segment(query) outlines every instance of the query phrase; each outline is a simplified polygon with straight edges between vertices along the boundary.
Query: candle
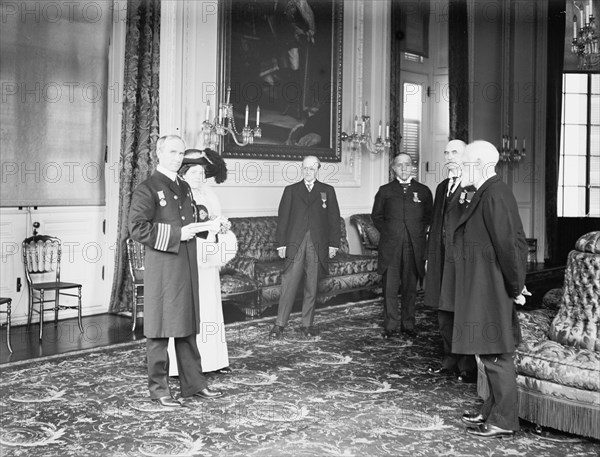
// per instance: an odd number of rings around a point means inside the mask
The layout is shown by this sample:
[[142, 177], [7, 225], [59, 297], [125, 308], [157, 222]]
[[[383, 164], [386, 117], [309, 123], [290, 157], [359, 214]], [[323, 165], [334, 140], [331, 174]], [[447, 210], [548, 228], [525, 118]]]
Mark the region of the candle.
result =
[[382, 132], [382, 121], [379, 121], [378, 130], [378, 138], [381, 138]]
[[592, 14], [591, 1], [588, 1], [588, 2], [585, 7], [586, 15], [586, 23], [589, 23], [589, 19]]
[[367, 116], [369, 115], [368, 106], [368, 102], [365, 102], [364, 115]]
[[365, 126], [365, 122], [363, 119], [361, 127], [361, 133], [364, 134], [365, 134], [366, 129]]
[[249, 113], [249, 107], [250, 106], [246, 105], [245, 112], [245, 127], [248, 127]]
[[354, 121], [354, 133], [357, 133], [358, 129], [358, 118], [359, 117], [355, 116]]
[[526, 147], [526, 143], [525, 138], [523, 138], [522, 143], [522, 150], [525, 151]]
[[517, 136], [515, 136], [514, 139], [514, 149], [516, 150], [518, 149]]
[[577, 38], [578, 33], [576, 32], [578, 31], [577, 18], [575, 14], [573, 17], [573, 40], [576, 40]]
[[260, 108], [261, 107], [257, 106], [256, 117], [256, 124], [257, 128], [259, 127], [260, 123]]
[[206, 108], [206, 112], [205, 115], [206, 121], [210, 121], [210, 100], [207, 100]]
[[222, 108], [219, 108], [218, 116], [219, 122], [220, 125], [222, 122], [223, 115], [223, 111]]
[[386, 123], [386, 139], [389, 139], [390, 137], [390, 130], [389, 123]]
[[227, 89], [226, 104], [229, 104], [230, 102], [230, 96], [231, 88], [229, 85]]

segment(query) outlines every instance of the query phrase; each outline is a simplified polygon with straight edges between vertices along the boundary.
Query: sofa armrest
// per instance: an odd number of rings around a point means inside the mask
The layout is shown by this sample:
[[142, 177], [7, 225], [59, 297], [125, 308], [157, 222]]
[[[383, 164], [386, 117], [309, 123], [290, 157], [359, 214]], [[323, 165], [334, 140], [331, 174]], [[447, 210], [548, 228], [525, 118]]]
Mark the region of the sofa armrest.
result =
[[521, 328], [523, 343], [534, 342], [547, 339], [548, 332], [556, 311], [554, 310], [542, 308], [530, 311], [519, 311], [518, 315]]
[[236, 256], [235, 258], [228, 262], [224, 269], [229, 269], [247, 276], [250, 278], [255, 279], [255, 267], [257, 260], [253, 258], [241, 256]]

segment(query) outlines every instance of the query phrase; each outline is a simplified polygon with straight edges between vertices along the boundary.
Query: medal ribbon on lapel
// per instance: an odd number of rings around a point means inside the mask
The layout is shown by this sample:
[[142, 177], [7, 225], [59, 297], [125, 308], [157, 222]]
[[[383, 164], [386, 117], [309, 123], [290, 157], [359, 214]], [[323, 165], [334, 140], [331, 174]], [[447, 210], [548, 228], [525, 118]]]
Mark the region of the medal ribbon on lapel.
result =
[[164, 191], [161, 190], [156, 192], [159, 198], [159, 205], [163, 207], [167, 205], [166, 197], [165, 196]]
[[322, 206], [323, 208], [327, 208], [326, 201], [327, 203], [327, 196], [326, 192], [320, 192], [322, 202]]

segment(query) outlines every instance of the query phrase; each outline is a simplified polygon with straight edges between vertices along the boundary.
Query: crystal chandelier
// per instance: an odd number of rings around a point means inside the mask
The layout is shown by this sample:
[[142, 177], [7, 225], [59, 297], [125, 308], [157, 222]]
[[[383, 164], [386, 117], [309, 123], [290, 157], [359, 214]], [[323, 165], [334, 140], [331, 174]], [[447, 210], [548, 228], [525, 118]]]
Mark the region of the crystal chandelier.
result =
[[598, 38], [594, 14], [593, 11], [592, 0], [586, 0], [584, 5], [582, 1], [572, 1], [575, 8], [579, 10], [580, 20], [578, 21], [577, 15], [573, 15], [573, 34], [571, 48], [571, 53], [576, 54], [579, 62], [578, 64], [580, 69], [589, 69], [597, 65], [600, 61], [600, 57], [598, 45]]
[[226, 103], [220, 103], [216, 118], [211, 120], [211, 110], [210, 101], [207, 101], [205, 119], [202, 124], [202, 133], [204, 144], [209, 145], [211, 149], [217, 149], [221, 138], [230, 134], [234, 142], [239, 146], [245, 146], [249, 144], [253, 144], [255, 138], [261, 138], [262, 134], [260, 126], [260, 107], [257, 107], [256, 114], [256, 125], [254, 129], [250, 128], [249, 123], [249, 106], [246, 104], [245, 113], [245, 123], [240, 133], [238, 130], [235, 121], [233, 111], [233, 105], [230, 100], [231, 87], [227, 87]]

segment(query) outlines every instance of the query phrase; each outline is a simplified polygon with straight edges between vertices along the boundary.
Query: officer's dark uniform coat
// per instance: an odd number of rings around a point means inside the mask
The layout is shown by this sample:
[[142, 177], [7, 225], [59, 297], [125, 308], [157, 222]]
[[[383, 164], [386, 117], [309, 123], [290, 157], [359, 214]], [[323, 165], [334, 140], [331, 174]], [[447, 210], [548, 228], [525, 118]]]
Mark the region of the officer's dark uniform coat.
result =
[[144, 302], [144, 335], [149, 338], [184, 337], [197, 333], [200, 326], [198, 308], [198, 282], [196, 242], [195, 238], [187, 242], [181, 241], [181, 227], [194, 221], [193, 199], [189, 185], [184, 181], [179, 180], [179, 186], [161, 172], [155, 172], [152, 176], [139, 185], [133, 193], [129, 219], [129, 229], [132, 238], [145, 245]]

